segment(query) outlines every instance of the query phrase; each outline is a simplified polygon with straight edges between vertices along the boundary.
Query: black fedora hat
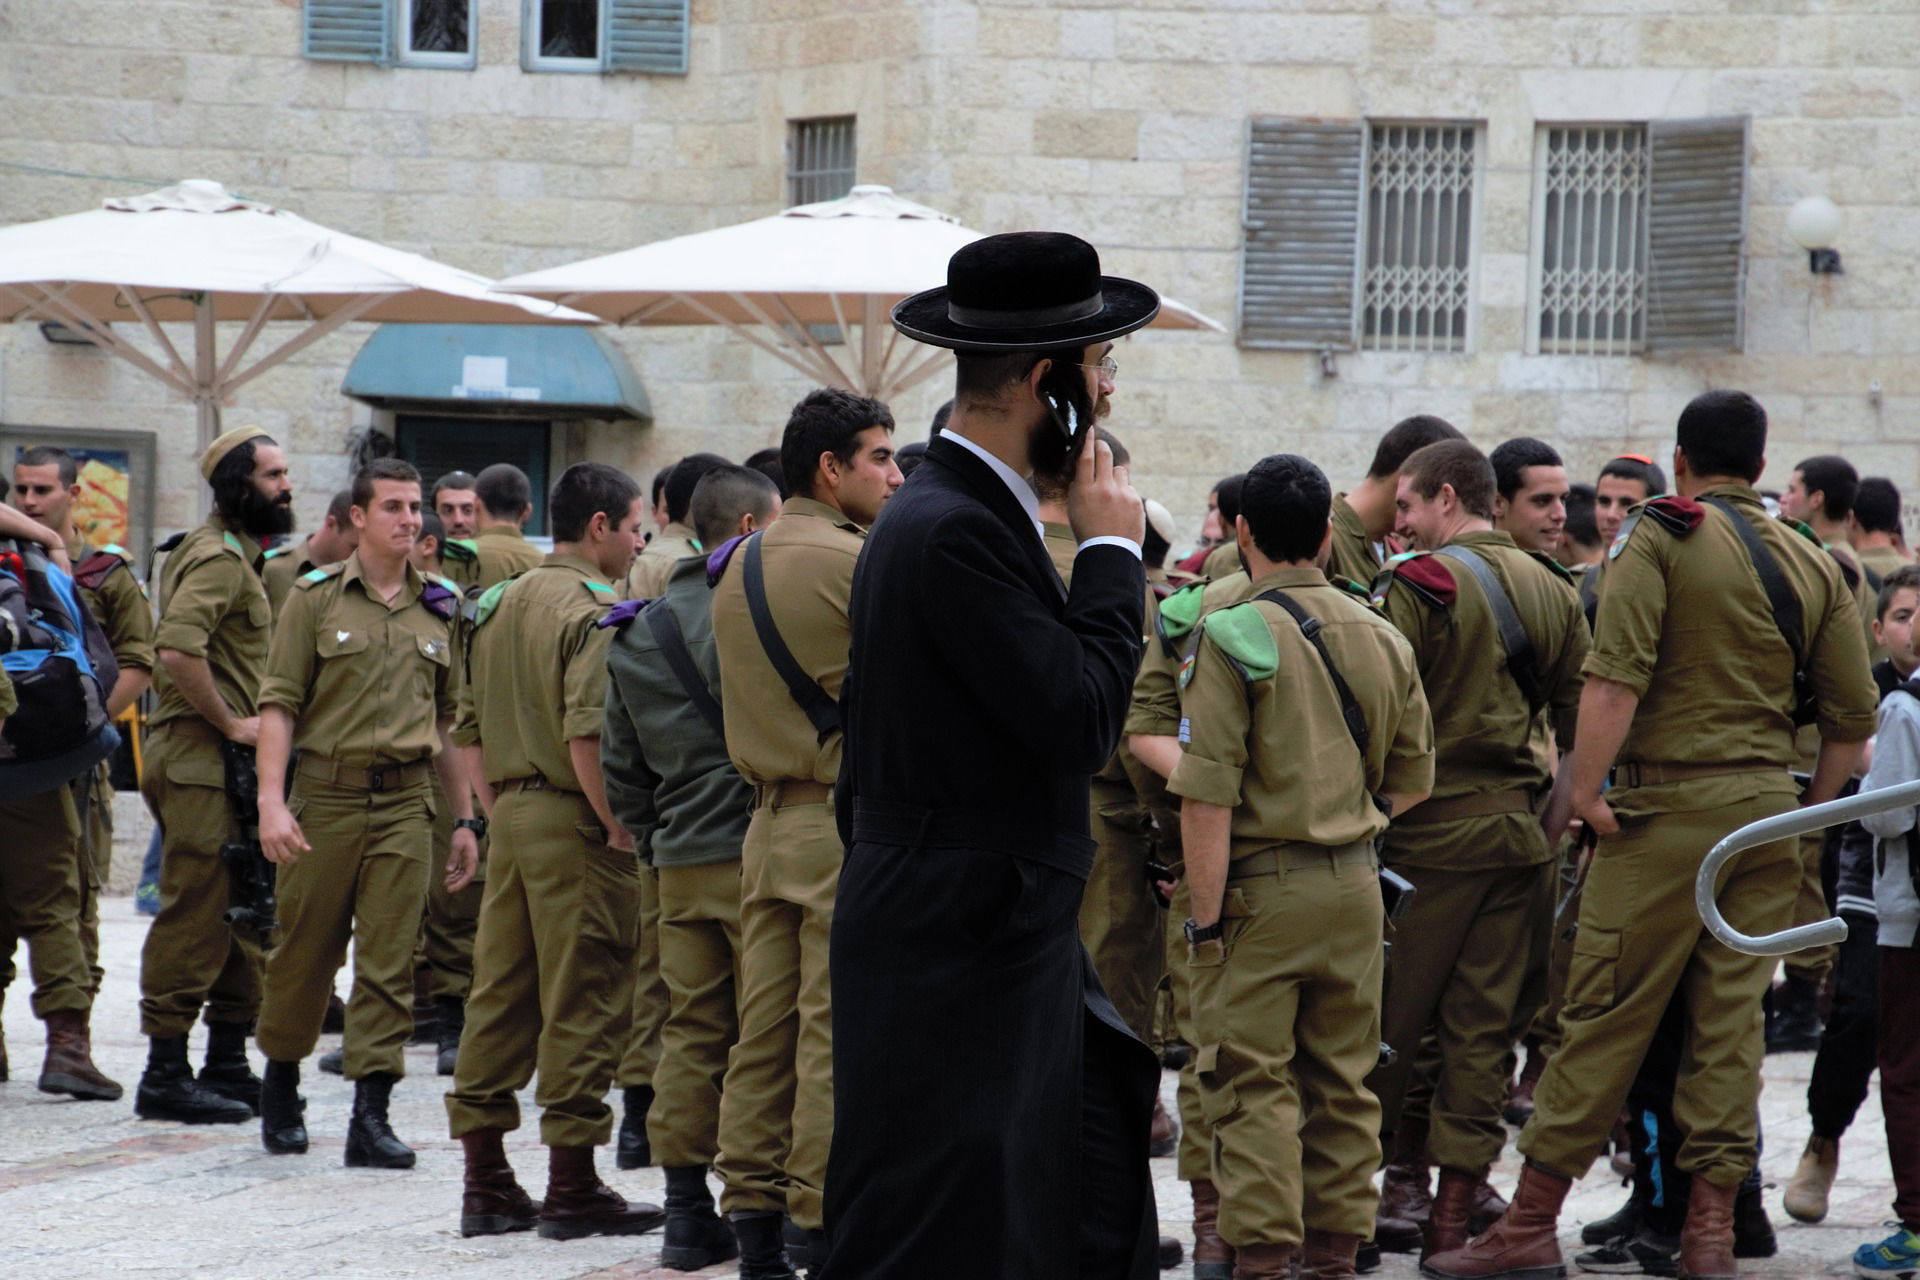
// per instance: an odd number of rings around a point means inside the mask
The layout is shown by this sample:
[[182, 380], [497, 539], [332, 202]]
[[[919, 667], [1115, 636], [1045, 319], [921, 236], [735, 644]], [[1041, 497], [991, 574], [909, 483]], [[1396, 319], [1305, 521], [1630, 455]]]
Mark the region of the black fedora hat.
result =
[[1160, 301], [1154, 290], [1139, 282], [1101, 274], [1097, 250], [1077, 236], [1056, 232], [1015, 232], [984, 237], [959, 249], [949, 261], [948, 284], [906, 298], [892, 309], [892, 320], [898, 331], [927, 344], [966, 351], [1003, 352], [1090, 345], [1124, 335], [1149, 323], [1159, 311]]

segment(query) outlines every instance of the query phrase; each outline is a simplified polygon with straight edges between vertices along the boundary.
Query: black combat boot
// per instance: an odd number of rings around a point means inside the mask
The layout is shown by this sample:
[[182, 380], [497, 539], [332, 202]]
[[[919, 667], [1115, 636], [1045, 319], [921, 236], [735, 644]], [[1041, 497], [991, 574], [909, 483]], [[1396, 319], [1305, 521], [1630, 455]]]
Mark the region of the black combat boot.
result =
[[349, 1167], [367, 1167], [391, 1169], [408, 1169], [415, 1166], [415, 1153], [395, 1136], [388, 1121], [389, 1096], [398, 1076], [388, 1073], [374, 1073], [355, 1081], [355, 1094], [344, 1153], [344, 1164]]
[[1766, 1021], [1765, 1048], [1766, 1053], [1814, 1051], [1818, 1049], [1823, 1029], [1819, 1011], [1820, 981], [1814, 978], [1789, 971], [1782, 985], [1769, 992], [1771, 1007]]
[[337, 1075], [344, 1076], [344, 1047], [331, 1050], [319, 1057], [315, 1062], [320, 1072]]
[[187, 1054], [187, 1037], [150, 1037], [150, 1056], [136, 1092], [136, 1114], [142, 1118], [196, 1124], [245, 1122], [254, 1115], [252, 1108], [203, 1086], [194, 1078]]
[[204, 1065], [197, 1079], [203, 1087], [224, 1097], [246, 1104], [251, 1115], [259, 1115], [261, 1080], [251, 1069], [247, 1051], [249, 1027], [245, 1024], [208, 1023], [208, 1046]]
[[666, 1215], [660, 1261], [662, 1266], [683, 1271], [693, 1271], [738, 1257], [738, 1247], [731, 1229], [717, 1214], [706, 1180], [707, 1166], [666, 1166]]
[[464, 1000], [452, 997], [436, 997], [435, 1002], [437, 1013], [437, 1075], [452, 1076], [455, 1072], [459, 1046], [464, 1027]]
[[627, 1086], [623, 1090], [623, 1117], [617, 1134], [616, 1165], [622, 1171], [650, 1167], [653, 1163], [646, 1125], [647, 1114], [654, 1098], [652, 1085]]
[[782, 1215], [776, 1211], [732, 1213], [730, 1219], [738, 1243], [740, 1260], [739, 1280], [800, 1280], [788, 1262], [783, 1235]]
[[305, 1100], [299, 1093], [300, 1063], [267, 1060], [261, 1093], [262, 1144], [269, 1154], [306, 1154], [309, 1144], [304, 1122]]
[[[809, 1229], [805, 1232], [806, 1240], [806, 1264], [808, 1280], [818, 1280], [824, 1276], [830, 1250], [828, 1236], [824, 1229]], [[1163, 1270], [1178, 1264], [1179, 1258], [1169, 1265], [1165, 1260], [1163, 1251], [1161, 1261]], [[1163, 1244], [1167, 1238], [1162, 1237]]]

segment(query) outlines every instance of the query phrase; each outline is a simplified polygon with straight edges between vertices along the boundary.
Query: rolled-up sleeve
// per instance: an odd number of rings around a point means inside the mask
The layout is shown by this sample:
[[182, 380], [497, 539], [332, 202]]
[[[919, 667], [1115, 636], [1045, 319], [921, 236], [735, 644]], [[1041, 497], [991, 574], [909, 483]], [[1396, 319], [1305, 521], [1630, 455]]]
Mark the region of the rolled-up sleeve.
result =
[[1226, 807], [1238, 806], [1242, 797], [1242, 779], [1249, 757], [1247, 741], [1252, 713], [1241, 679], [1219, 649], [1203, 638], [1194, 656], [1189, 682], [1182, 694], [1180, 732], [1182, 755], [1169, 778], [1168, 790], [1185, 798]]
[[167, 598], [164, 612], [154, 633], [155, 650], [173, 650], [189, 657], [203, 658], [207, 656], [209, 638], [230, 610], [238, 592], [238, 575], [247, 571], [237, 558], [223, 554], [215, 554], [188, 566], [182, 573]]

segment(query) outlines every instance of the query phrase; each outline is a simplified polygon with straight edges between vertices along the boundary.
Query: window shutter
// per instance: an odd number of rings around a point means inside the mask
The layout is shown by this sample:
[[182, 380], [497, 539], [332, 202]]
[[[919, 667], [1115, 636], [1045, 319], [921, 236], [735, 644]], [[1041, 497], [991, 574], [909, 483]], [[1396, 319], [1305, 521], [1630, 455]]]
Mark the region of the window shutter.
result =
[[385, 62], [391, 60], [391, 37], [394, 26], [390, 0], [304, 0], [304, 54], [308, 59], [371, 62]]
[[1737, 351], [1743, 347], [1749, 119], [1743, 118], [1654, 121], [1648, 125], [1650, 158], [1648, 228], [1649, 260], [1647, 347], [1648, 352]]
[[1240, 291], [1240, 345], [1255, 348], [1351, 349], [1354, 341], [1354, 306], [1358, 228], [1363, 185], [1364, 126], [1360, 123], [1257, 118], [1251, 121]]
[[690, 23], [687, 0], [603, 0], [606, 26], [604, 43], [607, 70], [686, 75], [687, 71]]

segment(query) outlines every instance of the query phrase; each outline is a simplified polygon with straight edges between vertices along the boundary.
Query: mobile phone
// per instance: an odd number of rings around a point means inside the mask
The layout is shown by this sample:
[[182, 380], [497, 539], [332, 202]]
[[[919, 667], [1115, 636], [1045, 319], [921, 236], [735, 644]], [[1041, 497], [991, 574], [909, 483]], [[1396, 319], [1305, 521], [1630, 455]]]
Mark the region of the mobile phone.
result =
[[1035, 469], [1065, 480], [1070, 477], [1079, 455], [1092, 433], [1093, 412], [1084, 376], [1077, 366], [1056, 360], [1036, 388], [1058, 431], [1058, 436], [1044, 441], [1036, 440], [1033, 450]]

